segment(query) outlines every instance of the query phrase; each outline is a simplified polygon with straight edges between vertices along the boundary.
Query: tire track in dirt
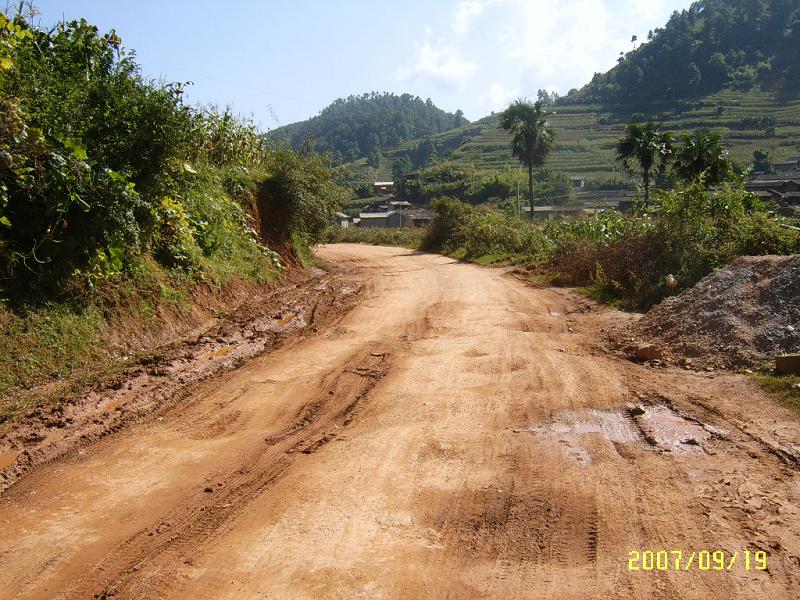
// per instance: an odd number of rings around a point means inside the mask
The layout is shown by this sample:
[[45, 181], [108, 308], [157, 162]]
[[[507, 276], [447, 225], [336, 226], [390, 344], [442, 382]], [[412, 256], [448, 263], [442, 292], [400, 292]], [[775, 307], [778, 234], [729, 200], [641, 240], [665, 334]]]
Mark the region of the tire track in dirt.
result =
[[219, 378], [265, 352], [276, 349], [302, 332], [316, 329], [319, 325], [334, 326], [355, 303], [359, 281], [350, 274], [340, 272], [284, 287], [242, 307], [234, 314], [199, 333], [161, 348], [120, 373], [107, 377], [58, 404], [34, 407], [18, 422], [0, 424], [0, 457], [9, 457], [0, 463], [0, 493], [32, 469], [74, 456], [101, 440], [141, 420], [165, 414], [174, 407], [187, 402]]
[[[303, 407], [298, 416], [299, 420], [286, 431], [265, 438], [266, 450], [247, 458], [241, 468], [229, 478], [205, 489], [197, 495], [191, 507], [183, 507], [161, 516], [162, 524], [148, 531], [143, 531], [122, 543], [97, 564], [79, 585], [63, 592], [62, 596], [79, 598], [90, 597], [108, 598], [125, 593], [142, 569], [152, 569], [167, 558], [194, 552], [214, 538], [215, 532], [234, 519], [250, 499], [254, 498], [292, 466], [296, 453], [311, 454], [335, 438], [350, 424], [371, 391], [390, 369], [391, 355], [384, 347], [376, 346], [360, 351], [346, 362], [345, 367], [327, 375], [323, 380], [319, 393]], [[170, 575], [157, 568], [160, 586], [169, 587]], [[97, 592], [99, 581], [108, 582]]]
[[[89, 453], [36, 470], [0, 498], [0, 588], [11, 597], [82, 598], [97, 594], [120, 599], [361, 598], [655, 598], [700, 600], [761, 597], [794, 600], [800, 581], [800, 478], [790, 459], [769, 447], [791, 450], [800, 428], [790, 415], [739, 376], [698, 374], [633, 364], [603, 350], [596, 334], [627, 317], [561, 290], [528, 288], [499, 272], [406, 250], [344, 245], [322, 250], [329, 259], [370, 272], [362, 304], [335, 326], [248, 363], [212, 383], [173, 410], [93, 446]], [[769, 551], [769, 572], [627, 572], [629, 550], [665, 549], [742, 551], [748, 548]]]
[[391, 355], [384, 346], [372, 346], [355, 354], [344, 366], [324, 378], [318, 394], [302, 407], [297, 420], [288, 430], [265, 438], [266, 451], [260, 451], [244, 460], [242, 467], [225, 480], [208, 487], [194, 498], [191, 507], [184, 506], [161, 516], [161, 524], [152, 529], [138, 533], [121, 544], [100, 561], [76, 587], [63, 590], [61, 596], [78, 598], [91, 597], [108, 598], [123, 594], [143, 569], [158, 571], [158, 585], [167, 588], [170, 583], [169, 573], [155, 566], [171, 558], [195, 552], [213, 539], [215, 532], [234, 519], [246, 504], [279, 478], [295, 462], [297, 453], [310, 454], [336, 438], [353, 420], [371, 391], [390, 369]]

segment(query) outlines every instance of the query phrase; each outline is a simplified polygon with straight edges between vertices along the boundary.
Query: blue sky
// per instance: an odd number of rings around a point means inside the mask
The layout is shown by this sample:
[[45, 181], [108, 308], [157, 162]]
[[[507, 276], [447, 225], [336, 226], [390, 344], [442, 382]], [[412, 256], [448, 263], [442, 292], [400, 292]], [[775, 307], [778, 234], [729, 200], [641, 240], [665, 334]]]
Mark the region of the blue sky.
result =
[[612, 68], [620, 51], [632, 49], [631, 36], [645, 37], [648, 30], [663, 25], [673, 11], [689, 7], [691, 0], [405, 0], [401, 1], [323, 0], [231, 0], [224, 2], [173, 0], [35, 0], [41, 25], [50, 25], [62, 18], [84, 17], [104, 30], [115, 28], [127, 47], [135, 49], [145, 74], [173, 81], [193, 81], [188, 95], [191, 102], [229, 105], [239, 114], [252, 115], [264, 130], [313, 116], [337, 97], [369, 91], [410, 92], [453, 112], [460, 107], [473, 120], [504, 107], [513, 97], [533, 96], [541, 87], [564, 93], [587, 82], [594, 72]]

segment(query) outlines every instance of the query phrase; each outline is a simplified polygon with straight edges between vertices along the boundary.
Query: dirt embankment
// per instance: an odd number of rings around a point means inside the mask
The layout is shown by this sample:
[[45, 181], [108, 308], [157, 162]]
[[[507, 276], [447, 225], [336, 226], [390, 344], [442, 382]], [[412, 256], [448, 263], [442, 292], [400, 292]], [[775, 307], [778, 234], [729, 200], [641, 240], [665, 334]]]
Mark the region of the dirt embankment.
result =
[[682, 363], [688, 367], [733, 369], [742, 368], [757, 368], [774, 360], [775, 356], [800, 350], [800, 256], [766, 256], [762, 257], [745, 257], [709, 275], [692, 288], [661, 303], [638, 321], [615, 337], [620, 346], [630, 348], [643, 343], [653, 344], [662, 354], [662, 361]]
[[[100, 378], [87, 388], [73, 393], [62, 401], [38, 404], [18, 417], [0, 425], [0, 492], [10, 486], [23, 474], [36, 466], [76, 452], [82, 448], [146, 415], [166, 410], [190, 396], [198, 384], [214, 376], [237, 367], [247, 360], [277, 346], [290, 335], [331, 323], [355, 304], [361, 284], [354, 274], [340, 269], [327, 273], [319, 268], [305, 274], [292, 270], [282, 286], [269, 290], [253, 286], [229, 292], [225, 297], [239, 306], [226, 315], [215, 317], [213, 308], [225, 298], [218, 295], [192, 304], [192, 312], [179, 319], [159, 314], [163, 328], [159, 331], [138, 327], [130, 318], [122, 320], [106, 334], [107, 341], [121, 351], [147, 348], [146, 357], [134, 360], [120, 371]], [[252, 295], [248, 298], [243, 297], [244, 291]]]

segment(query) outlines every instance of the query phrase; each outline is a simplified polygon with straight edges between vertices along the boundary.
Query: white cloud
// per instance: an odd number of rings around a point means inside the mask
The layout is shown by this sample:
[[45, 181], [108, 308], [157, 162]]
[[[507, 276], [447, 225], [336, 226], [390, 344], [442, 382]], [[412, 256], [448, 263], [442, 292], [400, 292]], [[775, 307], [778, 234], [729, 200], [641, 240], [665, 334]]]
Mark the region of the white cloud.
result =
[[456, 7], [453, 18], [452, 29], [456, 34], [461, 36], [469, 33], [472, 27], [474, 20], [482, 14], [489, 2], [480, 0], [462, 0]]
[[465, 85], [479, 69], [478, 65], [463, 58], [458, 48], [441, 42], [436, 44], [427, 39], [422, 44], [418, 45], [417, 51], [410, 66], [403, 67], [397, 70], [397, 78], [403, 81], [414, 80], [428, 80], [445, 89], [462, 89]]
[[623, 49], [612, 26], [612, 17], [605, 0], [555, 0], [533, 3], [522, 0], [507, 0], [502, 8], [514, 15], [504, 33], [500, 47], [506, 58], [523, 69], [529, 75], [525, 78], [536, 87], [556, 86], [561, 92], [568, 82], [584, 83], [589, 80], [594, 72], [608, 68], [609, 48], [619, 47]]
[[505, 89], [501, 83], [493, 82], [485, 93], [480, 97], [480, 101], [484, 104], [489, 111], [497, 111], [505, 109], [511, 101], [520, 96], [520, 90], [517, 85], [511, 89]]

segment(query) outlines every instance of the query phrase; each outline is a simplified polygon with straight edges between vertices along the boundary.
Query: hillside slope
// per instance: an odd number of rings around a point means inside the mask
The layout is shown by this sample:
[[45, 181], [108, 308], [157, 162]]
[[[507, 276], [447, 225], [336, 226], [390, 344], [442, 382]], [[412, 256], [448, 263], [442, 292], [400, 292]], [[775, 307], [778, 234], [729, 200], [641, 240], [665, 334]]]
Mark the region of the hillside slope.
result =
[[[629, 121], [650, 118], [662, 121], [666, 129], [679, 132], [701, 127], [707, 127], [720, 130], [734, 159], [748, 165], [756, 148], [766, 147], [772, 150], [775, 161], [799, 154], [800, 134], [800, 100], [785, 100], [773, 92], [754, 89], [747, 92], [726, 90], [694, 100], [652, 104], [652, 111], [644, 115], [636, 105], [611, 105], [602, 103], [557, 105], [551, 121], [557, 133], [557, 146], [547, 161], [547, 167], [575, 175], [590, 175], [620, 171], [620, 166], [615, 161], [615, 144]], [[497, 127], [498, 115], [491, 115], [469, 125], [433, 136], [432, 140], [440, 150], [439, 156], [458, 164], [471, 165], [485, 171], [493, 171], [519, 165], [511, 155], [508, 135]], [[405, 156], [415, 147], [415, 142], [409, 142], [387, 152], [381, 171], [391, 175], [393, 163]]]
[[649, 32], [646, 43], [626, 54], [621, 54], [616, 66], [604, 74], [596, 73], [591, 83], [580, 90], [571, 90], [567, 101], [640, 102], [645, 108], [650, 101], [666, 98], [684, 98], [705, 95], [727, 88], [750, 90], [755, 83], [789, 96], [798, 96], [800, 90], [800, 0], [701, 0], [693, 3], [689, 9], [673, 13], [666, 26]]

